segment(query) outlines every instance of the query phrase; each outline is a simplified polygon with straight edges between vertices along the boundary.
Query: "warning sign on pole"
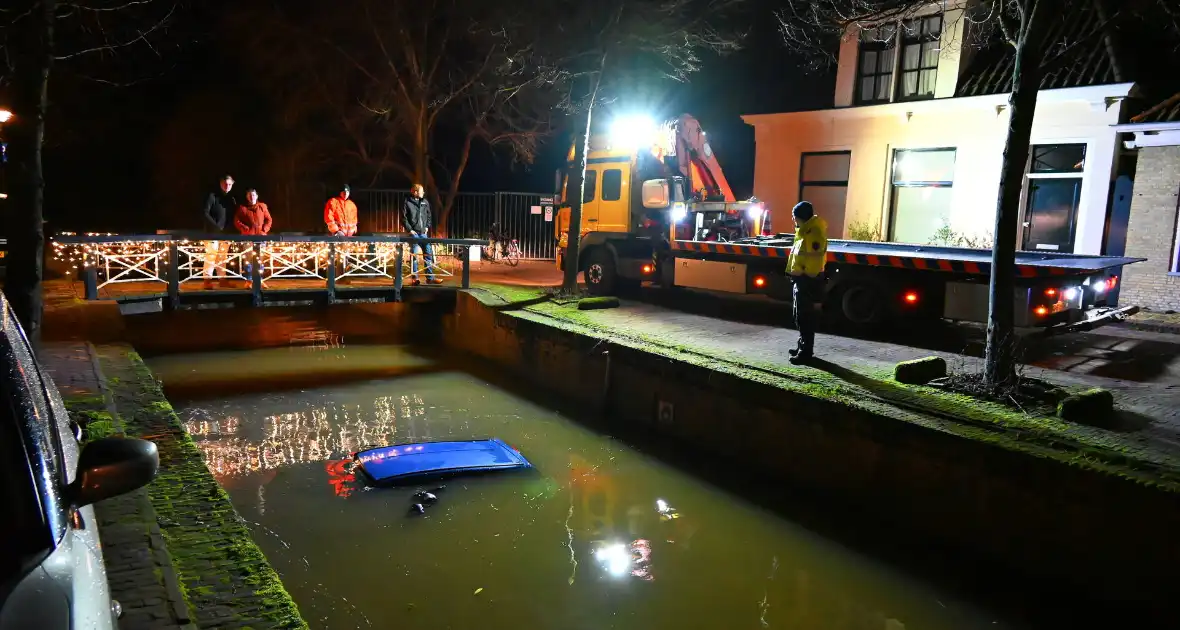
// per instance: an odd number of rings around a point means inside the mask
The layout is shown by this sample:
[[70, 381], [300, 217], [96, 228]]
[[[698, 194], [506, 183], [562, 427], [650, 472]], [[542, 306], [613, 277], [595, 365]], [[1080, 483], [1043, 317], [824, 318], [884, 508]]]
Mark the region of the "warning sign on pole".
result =
[[552, 222], [553, 218], [553, 209], [550, 205], [545, 208], [544, 219], [547, 222]]
[[542, 207], [538, 205], [533, 205], [535, 206], [531, 206], [531, 214], [536, 215], [538, 215], [542, 213]]

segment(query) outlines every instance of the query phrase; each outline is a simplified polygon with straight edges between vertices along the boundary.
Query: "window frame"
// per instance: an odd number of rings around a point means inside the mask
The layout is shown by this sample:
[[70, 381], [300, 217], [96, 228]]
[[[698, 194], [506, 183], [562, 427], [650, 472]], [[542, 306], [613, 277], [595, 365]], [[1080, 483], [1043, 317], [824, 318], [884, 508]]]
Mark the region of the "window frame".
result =
[[[839, 225], [833, 225], [835, 215], [824, 218], [829, 221], [829, 230], [833, 230], [838, 236], [842, 236], [844, 232], [844, 221], [846, 221], [847, 205], [847, 193], [851, 176], [851, 149], [805, 152], [800, 154], [800, 159], [798, 181], [798, 202], [806, 200], [805, 192], [807, 188], [843, 188], [845, 196], [844, 205], [841, 209]], [[844, 180], [810, 180], [806, 179], [807, 158], [818, 156], [837, 156], [847, 156], [847, 173]]]
[[1169, 270], [1169, 275], [1174, 276], [1180, 276], [1180, 187], [1178, 187], [1177, 194], [1178, 192], [1177, 203], [1174, 210], [1175, 214], [1173, 233], [1173, 246], [1172, 263]]
[[596, 200], [598, 185], [598, 171], [593, 169], [586, 169], [583, 184], [582, 204]]
[[[1077, 229], [1077, 219], [1082, 203], [1082, 191], [1085, 185], [1086, 167], [1090, 152], [1088, 141], [1062, 141], [1030, 143], [1028, 156], [1024, 171], [1024, 180], [1022, 184], [1019, 222], [1021, 227], [1019, 239], [1019, 249], [1024, 252], [1031, 227], [1028, 214], [1029, 204], [1032, 198], [1032, 184], [1039, 179], [1077, 179], [1079, 184], [1078, 203], [1073, 212], [1073, 223], [1071, 227], [1071, 237], [1070, 252], [1058, 249], [1058, 253], [1071, 253], [1076, 245]], [[1036, 172], [1034, 168], [1037, 149], [1052, 147], [1073, 147], [1082, 146], [1082, 165], [1080, 170], [1064, 171], [1060, 170]], [[1031, 250], [1042, 252], [1052, 252], [1056, 250]]]
[[[613, 202], [622, 200], [623, 178], [623, 170], [619, 168], [603, 169], [600, 185], [601, 196], [600, 200], [604, 202]], [[617, 185], [614, 198], [608, 196], [608, 177], [613, 174], [617, 177]]]
[[[895, 242], [898, 189], [905, 188], [946, 188], [953, 189], [955, 170], [957, 166], [957, 147], [944, 147], [914, 148], [893, 148], [889, 168], [888, 179], [890, 188], [889, 195], [888, 217], [885, 238], [886, 242]], [[900, 183], [896, 181], [897, 162], [900, 154], [911, 153], [948, 152], [954, 153], [954, 164], [950, 180], [907, 180]]]
[[[931, 66], [924, 66], [921, 51], [922, 44], [938, 42], [941, 55], [941, 42], [946, 26], [946, 11], [938, 12], [885, 23], [871, 28], [875, 30], [887, 25], [893, 28], [892, 36], [887, 40], [866, 40], [863, 36], [864, 32], [871, 29], [862, 28], [858, 34], [856, 62], [855, 82], [853, 88], [853, 103], [860, 106], [927, 100], [934, 99], [937, 90], [938, 62]], [[865, 52], [875, 52], [879, 53], [890, 49], [894, 52], [889, 79], [888, 97], [884, 99], [864, 99], [861, 95], [862, 80], [869, 76], [880, 77], [885, 73], [865, 74], [863, 66]], [[919, 85], [922, 71], [934, 71], [935, 90], [928, 95], [922, 94], [903, 96], [903, 75], [907, 73], [917, 73]], [[906, 45], [919, 44], [918, 67], [909, 71], [904, 70], [904, 54]], [[935, 17], [939, 18], [939, 28], [937, 34], [923, 34], [922, 29], [927, 20]], [[918, 22], [918, 35], [907, 37], [906, 23]]]
[[[890, 24], [894, 31], [888, 40], [867, 40], [863, 39], [864, 29], [858, 35], [858, 44], [855, 83], [853, 87], [854, 93], [854, 102], [858, 105], [875, 105], [893, 102], [898, 65], [898, 36], [896, 24]], [[878, 90], [879, 82], [883, 76], [887, 76], [889, 85], [886, 98], [881, 99], [877, 98], [863, 99], [861, 91], [862, 81], [869, 76], [874, 76], [874, 95]], [[863, 65], [865, 52], [875, 52], [878, 56], [878, 63], [874, 65], [878, 72], [870, 74], [865, 74]], [[888, 73], [880, 71], [879, 61], [881, 53], [893, 50], [893, 58]]]
[[[933, 99], [937, 89], [938, 57], [936, 54], [933, 66], [926, 66], [923, 50], [926, 44], [934, 43], [939, 45], [934, 49], [942, 53], [940, 44], [945, 24], [945, 16], [942, 12], [930, 15], [918, 16], [902, 21], [898, 29], [898, 67], [894, 102], [907, 102]], [[922, 72], [934, 72], [934, 86], [929, 95], [918, 92], [912, 95], [904, 95], [904, 83], [906, 74], [917, 74], [915, 86], [920, 89]], [[905, 54], [906, 46], [918, 45], [918, 66], [907, 70], [905, 66]], [[938, 18], [940, 24], [936, 33], [925, 32], [925, 25], [931, 18]], [[916, 23], [916, 34], [911, 34], [906, 25]]]

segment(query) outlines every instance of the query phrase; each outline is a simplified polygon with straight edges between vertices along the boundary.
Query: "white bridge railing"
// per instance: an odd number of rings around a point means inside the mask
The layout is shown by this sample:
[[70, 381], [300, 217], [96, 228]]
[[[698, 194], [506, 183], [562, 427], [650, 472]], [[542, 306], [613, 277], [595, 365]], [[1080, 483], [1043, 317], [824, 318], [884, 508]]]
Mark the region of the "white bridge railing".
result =
[[[147, 235], [63, 235], [53, 239], [54, 257], [81, 270], [87, 299], [98, 299], [99, 290], [112, 285], [135, 283], [159, 283], [176, 305], [181, 288], [185, 284], [229, 281], [248, 282], [258, 304], [271, 280], [322, 281], [330, 299], [334, 299], [337, 282], [368, 278], [365, 288], [388, 286], [399, 300], [405, 281], [419, 276], [444, 280], [460, 275], [462, 288], [470, 287], [470, 247], [485, 247], [489, 242], [475, 239], [419, 238], [390, 234], [378, 234], [350, 237], [286, 235], [274, 236], [187, 235], [169, 234]], [[422, 260], [415, 275], [413, 261], [415, 249]], [[432, 255], [422, 255], [427, 248]]]

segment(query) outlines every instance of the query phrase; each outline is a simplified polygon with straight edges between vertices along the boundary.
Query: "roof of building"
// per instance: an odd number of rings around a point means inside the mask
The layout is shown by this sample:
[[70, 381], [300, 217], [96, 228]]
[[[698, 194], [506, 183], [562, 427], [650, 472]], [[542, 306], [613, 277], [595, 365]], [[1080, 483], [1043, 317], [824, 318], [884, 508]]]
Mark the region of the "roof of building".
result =
[[1139, 114], [1131, 118], [1129, 122], [1137, 124], [1152, 123], [1157, 123], [1180, 122], [1180, 92], [1173, 95], [1169, 98], [1145, 110]]
[[[1066, 57], [1054, 63], [1055, 67], [1042, 77], [1040, 89], [1066, 88], [1119, 83], [1129, 80], [1125, 76], [1125, 68], [1119, 47], [1112, 37], [1109, 44], [1101, 32], [1104, 22], [1094, 10], [1072, 10], [1054, 15], [1046, 37], [1052, 43], [1048, 50], [1061, 50]], [[1010, 92], [1015, 53], [1011, 46], [999, 40], [994, 40], [973, 56], [958, 82], [955, 96], [978, 96]]]

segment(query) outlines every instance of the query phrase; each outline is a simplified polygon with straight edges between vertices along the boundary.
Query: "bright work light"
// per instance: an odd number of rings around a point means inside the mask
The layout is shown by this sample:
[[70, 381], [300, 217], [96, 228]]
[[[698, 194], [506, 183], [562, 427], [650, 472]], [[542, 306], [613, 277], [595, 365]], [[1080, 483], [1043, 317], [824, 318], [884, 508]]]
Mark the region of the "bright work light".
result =
[[655, 120], [648, 116], [635, 115], [617, 118], [611, 126], [610, 135], [611, 145], [616, 148], [635, 149], [654, 143], [658, 129]]

